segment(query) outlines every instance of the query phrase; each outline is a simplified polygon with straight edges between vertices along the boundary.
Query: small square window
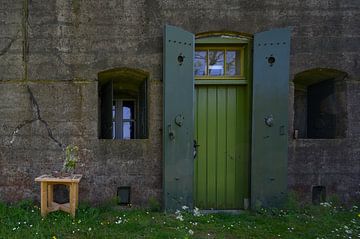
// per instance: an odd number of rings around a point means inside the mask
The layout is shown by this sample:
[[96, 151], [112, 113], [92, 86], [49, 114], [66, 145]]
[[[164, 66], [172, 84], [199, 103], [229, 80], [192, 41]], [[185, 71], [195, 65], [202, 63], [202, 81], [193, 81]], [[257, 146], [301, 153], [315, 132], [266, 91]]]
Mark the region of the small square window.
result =
[[[100, 138], [107, 139], [142, 139], [147, 137], [147, 78], [142, 71], [137, 70], [129, 70], [128, 68], [111, 70], [100, 73], [99, 74], [100, 85], [99, 90], [100, 110], [99, 114], [100, 120]], [[131, 71], [133, 74], [128, 74]]]

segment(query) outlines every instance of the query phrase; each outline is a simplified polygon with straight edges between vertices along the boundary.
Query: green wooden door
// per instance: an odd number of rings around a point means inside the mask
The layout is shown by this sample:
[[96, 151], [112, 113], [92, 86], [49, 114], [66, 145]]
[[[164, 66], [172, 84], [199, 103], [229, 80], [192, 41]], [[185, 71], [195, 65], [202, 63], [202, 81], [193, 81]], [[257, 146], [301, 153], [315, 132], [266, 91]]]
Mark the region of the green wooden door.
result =
[[244, 199], [249, 198], [249, 158], [248, 154], [249, 140], [249, 132], [247, 102], [247, 86], [237, 85], [196, 85], [195, 108], [195, 138], [198, 144], [197, 155], [194, 162], [195, 180], [195, 205], [200, 208], [205, 209], [240, 209], [244, 207]]

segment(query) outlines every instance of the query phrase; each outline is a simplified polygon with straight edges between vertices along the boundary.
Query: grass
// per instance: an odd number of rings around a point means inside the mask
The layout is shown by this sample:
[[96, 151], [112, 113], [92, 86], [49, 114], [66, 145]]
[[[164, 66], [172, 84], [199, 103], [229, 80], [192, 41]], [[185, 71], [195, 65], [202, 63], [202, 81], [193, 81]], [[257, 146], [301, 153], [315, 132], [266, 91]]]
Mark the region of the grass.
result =
[[292, 238], [360, 238], [360, 209], [355, 206], [347, 209], [326, 203], [321, 206], [315, 206], [293, 207], [292, 209], [282, 210], [277, 209], [269, 210], [262, 209], [257, 212], [245, 212], [238, 215], [213, 214], [194, 216], [192, 211], [182, 210], [175, 214], [166, 214], [159, 212], [152, 212], [145, 210], [120, 210], [107, 206], [95, 208], [80, 204], [77, 214], [76, 219], [72, 219], [68, 214], [61, 212], [50, 213], [45, 219], [41, 218], [39, 208], [31, 202], [22, 202], [15, 205], [7, 205], [0, 202], [0, 238], [46, 238], [50, 239], [71, 238], [193, 238]]

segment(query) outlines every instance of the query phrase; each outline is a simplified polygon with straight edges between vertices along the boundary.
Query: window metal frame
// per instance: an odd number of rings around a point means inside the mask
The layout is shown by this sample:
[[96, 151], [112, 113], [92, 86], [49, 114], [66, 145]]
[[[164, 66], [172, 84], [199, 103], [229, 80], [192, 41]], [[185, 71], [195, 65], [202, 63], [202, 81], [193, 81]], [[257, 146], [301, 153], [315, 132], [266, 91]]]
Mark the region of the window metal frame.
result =
[[[205, 45], [207, 46], [203, 46], [195, 47], [195, 52], [198, 51], [205, 51], [207, 52], [206, 61], [206, 65], [207, 75], [201, 76], [194, 75], [196, 81], [201, 84], [199, 80], [246, 80], [244, 73], [244, 59], [245, 61], [244, 52], [244, 46], [231, 46], [221, 45], [223, 46]], [[208, 75], [209, 65], [208, 59], [209, 51], [214, 51], [212, 50], [224, 51], [224, 75], [220, 76], [210, 76]], [[240, 51], [240, 75], [236, 75], [232, 76], [226, 75], [227, 68], [226, 63], [226, 52], [229, 51]]]
[[[134, 129], [133, 136], [134, 137], [129, 139], [136, 139], [137, 133], [137, 123], [136, 125], [137, 120], [138, 110], [138, 105], [137, 107], [138, 100], [133, 98], [121, 98], [119, 99], [114, 99], [115, 105], [115, 120], [114, 117], [115, 123], [115, 135], [113, 135], [113, 139], [123, 139], [130, 140], [128, 139], [123, 137], [123, 124], [126, 122], [133, 122], [133, 131]], [[132, 119], [123, 119], [123, 102], [125, 101], [130, 101], [134, 102], [134, 110], [133, 114]]]

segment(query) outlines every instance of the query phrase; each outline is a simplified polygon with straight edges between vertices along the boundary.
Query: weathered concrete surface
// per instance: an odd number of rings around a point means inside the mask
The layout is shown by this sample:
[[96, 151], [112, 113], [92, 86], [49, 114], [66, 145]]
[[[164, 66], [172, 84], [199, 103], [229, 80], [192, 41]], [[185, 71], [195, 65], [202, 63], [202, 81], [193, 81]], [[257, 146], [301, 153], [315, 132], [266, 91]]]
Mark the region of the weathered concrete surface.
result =
[[[161, 182], [162, 72], [162, 30], [165, 23], [178, 26], [195, 33], [218, 30], [227, 30], [251, 33], [278, 27], [293, 26], [291, 76], [308, 69], [321, 67], [334, 68], [350, 74], [346, 80], [347, 130], [345, 139], [327, 140], [292, 140], [293, 106], [293, 87], [289, 99], [290, 110], [289, 163], [289, 188], [303, 193], [305, 199], [311, 198], [311, 187], [320, 183], [326, 186], [329, 193], [337, 193], [344, 200], [358, 199], [360, 176], [359, 162], [360, 114], [357, 104], [360, 98], [360, 70], [359, 63], [360, 47], [360, 6], [357, 0], [297, 1], [203, 0], [175, 1], [161, 0], [69, 0], [0, 0], [0, 178], [0, 200], [8, 200], [38, 197], [39, 187], [32, 180], [39, 175], [62, 167], [63, 152], [59, 144], [77, 144], [81, 149], [81, 161], [79, 171], [85, 175], [80, 190], [82, 200], [98, 202], [114, 198], [117, 186], [132, 185], [132, 199], [134, 204], [145, 204], [150, 197], [161, 199]], [[116, 67], [138, 68], [150, 73], [149, 88], [149, 138], [145, 140], [115, 141], [98, 139], [98, 105], [97, 72]], [[28, 86], [36, 100], [36, 104], [31, 100]]]

